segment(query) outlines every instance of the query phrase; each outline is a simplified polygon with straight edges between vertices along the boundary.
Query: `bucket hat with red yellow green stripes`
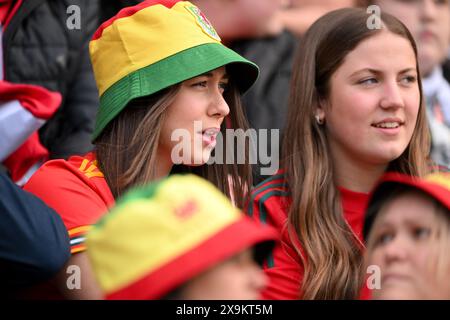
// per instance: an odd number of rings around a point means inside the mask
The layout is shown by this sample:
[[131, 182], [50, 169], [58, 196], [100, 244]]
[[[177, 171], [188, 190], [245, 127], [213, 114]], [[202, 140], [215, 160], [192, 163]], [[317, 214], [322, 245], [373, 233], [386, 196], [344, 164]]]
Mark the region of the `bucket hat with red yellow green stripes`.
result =
[[109, 122], [120, 113], [132, 99], [153, 94], [163, 89], [220, 67], [226, 65], [229, 73], [241, 92], [245, 92], [257, 79], [259, 70], [257, 66], [222, 44], [219, 36], [208, 20], [196, 6], [187, 1], [165, 0], [147, 0], [135, 6], [123, 9], [115, 16], [101, 25], [92, 38], [89, 47], [92, 64], [100, 98], [100, 103], [93, 135], [94, 141]]
[[164, 180], [130, 192], [117, 202], [116, 206], [98, 222], [88, 234], [86, 241], [88, 255], [98, 282], [107, 299], [160, 299], [189, 280], [217, 264], [230, 258], [246, 249], [254, 248], [255, 258], [260, 264], [266, 258], [273, 246], [278, 234], [274, 229], [255, 222], [235, 208], [226, 197], [209, 182], [195, 175], [172, 175]]

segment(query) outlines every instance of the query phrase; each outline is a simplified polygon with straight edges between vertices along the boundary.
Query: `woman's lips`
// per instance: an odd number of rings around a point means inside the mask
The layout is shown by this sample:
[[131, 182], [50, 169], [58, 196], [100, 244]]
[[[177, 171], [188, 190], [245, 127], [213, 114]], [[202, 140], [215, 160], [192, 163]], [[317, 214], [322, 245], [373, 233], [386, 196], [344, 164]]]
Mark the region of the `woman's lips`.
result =
[[434, 41], [436, 38], [436, 34], [434, 32], [427, 30], [423, 30], [425, 31], [420, 32], [419, 37], [422, 41]]
[[372, 126], [379, 132], [389, 135], [395, 135], [399, 133], [400, 132], [400, 128], [404, 125], [403, 121], [399, 119], [385, 119], [383, 120], [372, 124]]
[[407, 282], [410, 281], [410, 277], [405, 274], [395, 273], [390, 273], [392, 274], [387, 274], [383, 275], [381, 282], [381, 285], [387, 285], [391, 284]]
[[220, 131], [220, 129], [218, 128], [209, 128], [202, 131], [202, 139], [204, 144], [208, 146], [215, 146], [216, 142], [216, 139], [217, 135]]

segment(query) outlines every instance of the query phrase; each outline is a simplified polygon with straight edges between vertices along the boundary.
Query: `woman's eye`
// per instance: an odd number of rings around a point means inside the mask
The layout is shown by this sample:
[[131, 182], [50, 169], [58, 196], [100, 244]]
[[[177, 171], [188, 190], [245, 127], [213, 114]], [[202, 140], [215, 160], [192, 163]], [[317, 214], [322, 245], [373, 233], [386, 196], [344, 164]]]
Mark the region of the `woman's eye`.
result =
[[357, 83], [360, 84], [365, 85], [369, 85], [378, 83], [378, 80], [375, 78], [368, 78], [366, 79], [361, 80]]
[[223, 92], [227, 90], [229, 86], [230, 85], [226, 82], [221, 82], [220, 84], [219, 82], [219, 87], [222, 91]]
[[375, 241], [375, 245], [385, 245], [391, 241], [394, 237], [395, 236], [391, 233], [383, 233], [376, 237]]
[[439, 5], [447, 5], [449, 1], [447, 0], [436, 0], [435, 3]]
[[406, 84], [411, 84], [416, 82], [417, 80], [418, 79], [414, 76], [406, 76], [402, 78], [401, 81]]
[[415, 239], [419, 240], [423, 240], [427, 239], [430, 235], [431, 234], [431, 230], [429, 228], [419, 227], [418, 227], [413, 229], [413, 235]]
[[203, 87], [207, 87], [207, 81], [199, 81], [201, 82], [197, 82], [192, 85], [194, 86]]

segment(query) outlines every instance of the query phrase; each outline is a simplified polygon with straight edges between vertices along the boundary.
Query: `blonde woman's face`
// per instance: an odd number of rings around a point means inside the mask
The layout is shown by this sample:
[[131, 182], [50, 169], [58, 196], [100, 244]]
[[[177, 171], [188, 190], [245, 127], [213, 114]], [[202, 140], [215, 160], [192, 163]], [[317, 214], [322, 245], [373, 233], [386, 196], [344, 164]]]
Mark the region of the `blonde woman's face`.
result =
[[[443, 257], [437, 237], [438, 223], [435, 205], [429, 197], [417, 192], [409, 192], [395, 198], [382, 207], [374, 223], [368, 240], [366, 261], [367, 265], [374, 265], [379, 267], [381, 272], [381, 288], [372, 290], [373, 299], [450, 299], [450, 282], [447, 278], [450, 274], [450, 257]], [[444, 270], [438, 270], [438, 259], [445, 261]], [[445, 274], [443, 278], [437, 276]]]
[[208, 160], [210, 155], [216, 144], [216, 138], [220, 131], [221, 124], [230, 111], [229, 107], [223, 96], [224, 91], [228, 83], [228, 77], [224, 66], [183, 82], [179, 91], [173, 103], [169, 106], [161, 134], [158, 153], [166, 158], [170, 157], [171, 161], [176, 164], [193, 165], [204, 165]]
[[387, 31], [383, 31], [361, 42], [354, 50], [347, 54], [342, 65], [335, 71], [330, 80], [330, 90], [328, 99], [320, 102], [319, 114], [325, 119], [326, 133], [332, 155], [335, 161], [339, 163], [355, 163], [366, 167], [375, 166], [385, 166], [391, 161], [399, 157], [406, 149], [411, 139], [416, 124], [420, 101], [420, 97], [414, 52], [408, 40], [402, 37]]

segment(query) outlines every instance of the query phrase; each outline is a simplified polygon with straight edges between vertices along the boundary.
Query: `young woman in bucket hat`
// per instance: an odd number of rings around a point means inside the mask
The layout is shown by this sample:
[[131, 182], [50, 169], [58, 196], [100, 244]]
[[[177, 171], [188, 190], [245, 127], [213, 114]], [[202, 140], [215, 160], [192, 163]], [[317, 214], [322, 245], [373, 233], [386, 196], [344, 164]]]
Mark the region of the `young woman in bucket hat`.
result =
[[[100, 102], [93, 139], [96, 148], [95, 152], [79, 157], [72, 157], [68, 161], [58, 160], [48, 162], [31, 178], [25, 189], [39, 196], [62, 216], [70, 235], [73, 255], [69, 264], [78, 264], [82, 267], [84, 288], [75, 293], [76, 297], [97, 297], [100, 291], [88, 287], [92, 278], [85, 255], [84, 234], [113, 204], [114, 200], [132, 186], [141, 185], [165, 176], [175, 169], [172, 151], [177, 145], [171, 135], [178, 129], [188, 133], [189, 138], [183, 142], [193, 149], [192, 156], [187, 156], [188, 150], [183, 150], [183, 162], [178, 171], [193, 171], [209, 180], [230, 198], [234, 196], [236, 205], [242, 207], [244, 195], [251, 182], [251, 172], [249, 164], [220, 164], [204, 165], [214, 148], [219, 132], [225, 132], [225, 128], [248, 128], [240, 103], [240, 94], [246, 91], [258, 77], [258, 67], [221, 44], [219, 36], [199, 9], [187, 1], [155, 0], [143, 2], [136, 6], [123, 9], [114, 17], [102, 24], [94, 35], [90, 45], [90, 53], [100, 97]], [[200, 131], [195, 123], [201, 123]]]
[[365, 257], [366, 270], [369, 266], [374, 270], [378, 270], [371, 275], [367, 285], [372, 285], [372, 299], [450, 299], [450, 283], [448, 279], [450, 272], [450, 173], [436, 173], [428, 175], [420, 179], [396, 173], [388, 173], [383, 177], [373, 193], [367, 209], [364, 228], [364, 237], [367, 244], [367, 251]]
[[129, 192], [117, 202], [116, 206], [96, 224], [87, 236], [88, 255], [95, 273], [106, 299], [226, 299], [259, 299], [261, 291], [267, 283], [267, 279], [257, 262], [261, 262], [267, 255], [278, 234], [274, 229], [254, 222], [231, 204], [229, 200], [210, 183], [197, 176], [190, 175], [174, 175], [152, 184]]

